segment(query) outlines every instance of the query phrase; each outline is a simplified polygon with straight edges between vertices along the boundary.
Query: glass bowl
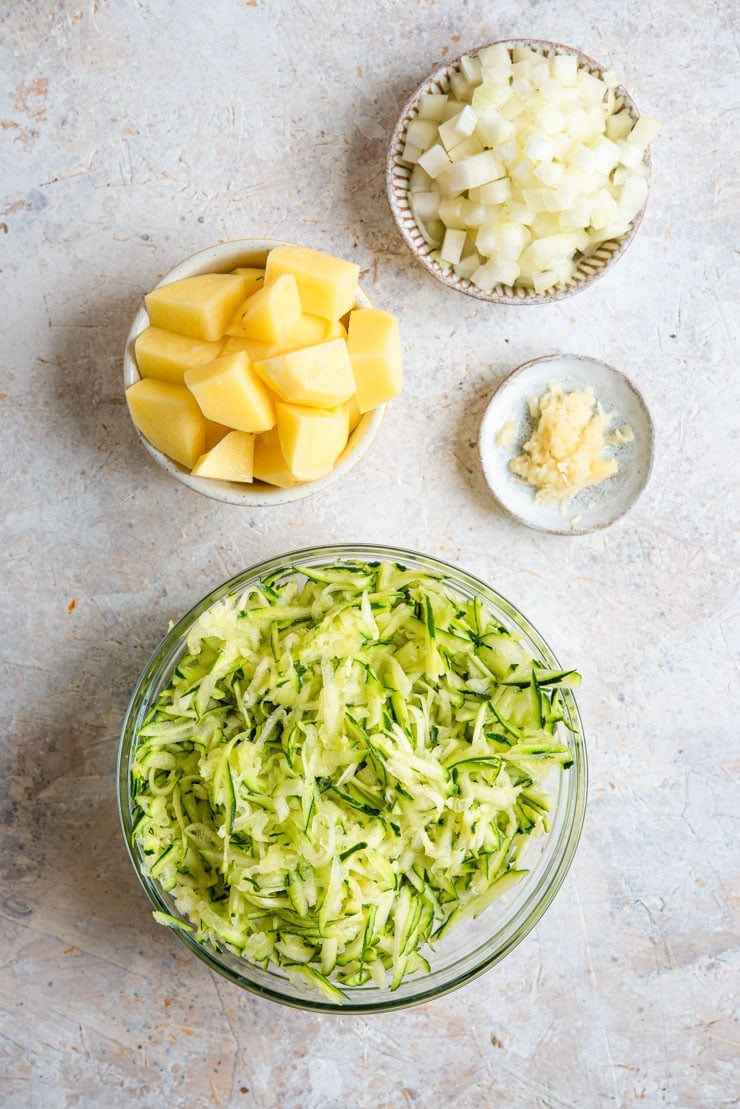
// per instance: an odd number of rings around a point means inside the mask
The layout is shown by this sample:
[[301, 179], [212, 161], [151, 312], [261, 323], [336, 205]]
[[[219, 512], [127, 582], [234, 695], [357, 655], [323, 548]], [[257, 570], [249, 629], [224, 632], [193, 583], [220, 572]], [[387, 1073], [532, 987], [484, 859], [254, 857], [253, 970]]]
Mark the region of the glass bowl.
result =
[[[551, 303], [572, 295], [588, 287], [605, 273], [624, 254], [637, 232], [647, 205], [647, 198], [625, 233], [620, 237], [604, 241], [593, 251], [580, 257], [575, 274], [567, 283], [560, 283], [539, 294], [532, 288], [498, 284], [489, 293], [443, 265], [434, 256], [434, 249], [422, 235], [409, 205], [408, 193], [411, 168], [403, 158], [407, 126], [418, 114], [421, 97], [427, 94], [449, 93], [451, 77], [460, 71], [462, 61], [476, 56], [487, 47], [501, 45], [511, 51], [523, 45], [548, 58], [555, 53], [577, 56], [579, 67], [596, 77], [602, 77], [608, 68], [573, 47], [545, 40], [520, 38], [486, 43], [453, 59], [436, 69], [416, 90], [403, 107], [391, 135], [386, 162], [386, 190], [393, 217], [406, 244], [415, 258], [429, 273], [446, 286], [477, 299], [492, 303], [524, 305]], [[615, 111], [625, 107], [635, 121], [639, 115], [635, 103], [623, 87], [616, 88]], [[648, 148], [645, 158], [649, 186], [650, 153]]]
[[[576, 851], [584, 818], [587, 792], [587, 760], [584, 736], [575, 698], [569, 690], [563, 690], [564, 714], [569, 728], [561, 727], [558, 741], [571, 747], [573, 763], [567, 771], [552, 774], [546, 783], [551, 805], [549, 834], [530, 839], [524, 861], [528, 874], [475, 919], [464, 920], [448, 931], [429, 954], [430, 971], [405, 978], [395, 990], [370, 984], [354, 987], [341, 986], [347, 998], [341, 1002], [295, 984], [278, 968], [257, 966], [242, 958], [198, 941], [183, 928], [172, 928], [181, 941], [207, 965], [237, 985], [263, 997], [301, 1009], [323, 1012], [369, 1012], [393, 1010], [428, 1001], [461, 987], [499, 962], [528, 934], [551, 903], [563, 881]], [[506, 599], [475, 577], [433, 557], [399, 548], [374, 545], [352, 544], [299, 549], [248, 568], [210, 592], [166, 634], [145, 668], [134, 691], [123, 726], [118, 755], [118, 795], [121, 824], [130, 860], [154, 909], [183, 920], [170, 895], [146, 871], [138, 844], [133, 839], [131, 762], [139, 731], [185, 650], [188, 631], [203, 612], [224, 597], [242, 591], [270, 575], [290, 572], [294, 566], [316, 567], [341, 561], [388, 561], [441, 577], [446, 587], [466, 599], [480, 596], [499, 622], [517, 634], [525, 648], [548, 668], [560, 669], [556, 657], [531, 623]]]
[[[189, 488], [214, 500], [249, 507], [279, 505], [303, 499], [332, 485], [357, 464], [371, 445], [379, 430], [386, 406], [382, 405], [364, 414], [350, 436], [347, 445], [330, 473], [315, 481], [298, 483], [283, 489], [257, 480], [252, 483], [240, 483], [196, 476], [153, 446], [139, 430], [135, 429], [144, 447], [162, 469]], [[227, 273], [238, 267], [264, 267], [269, 251], [275, 247], [294, 244], [274, 239], [244, 239], [218, 244], [202, 250], [175, 266], [155, 287], [159, 287], [173, 281], [206, 273]], [[140, 379], [134, 353], [134, 344], [137, 337], [150, 323], [143, 300], [134, 318], [126, 343], [123, 366], [124, 390]], [[356, 307], [372, 307], [371, 299], [359, 288], [356, 297]]]

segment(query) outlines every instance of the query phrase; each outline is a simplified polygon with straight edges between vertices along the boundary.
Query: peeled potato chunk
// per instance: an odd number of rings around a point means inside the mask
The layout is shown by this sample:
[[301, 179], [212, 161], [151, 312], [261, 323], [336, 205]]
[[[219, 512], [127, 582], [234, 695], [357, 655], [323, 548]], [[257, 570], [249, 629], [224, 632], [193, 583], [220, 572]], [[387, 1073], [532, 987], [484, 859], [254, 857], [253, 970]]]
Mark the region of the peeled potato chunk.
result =
[[231, 272], [242, 277], [245, 279], [245, 285], [244, 298], [248, 297], [263, 287], [265, 278], [265, 272], [264, 268], [252, 267], [238, 267]]
[[348, 412], [349, 426], [349, 433], [351, 434], [358, 425], [362, 417], [362, 414], [358, 408], [356, 394], [353, 394], [346, 403]]
[[253, 478], [253, 464], [255, 435], [235, 430], [230, 432], [208, 451], [200, 456], [192, 470], [193, 475], [202, 477], [241, 482], [251, 482]]
[[138, 335], [134, 344], [134, 353], [139, 372], [142, 377], [150, 377], [182, 384], [186, 370], [209, 362], [217, 358], [221, 352], [222, 340], [211, 342], [150, 326]]
[[275, 405], [280, 448], [291, 473], [298, 481], [313, 481], [323, 477], [331, 471], [347, 442], [349, 430], [349, 416], [347, 406], [343, 405], [333, 409], [312, 408], [277, 401]]
[[205, 434], [205, 451], [207, 452], [229, 433], [232, 429], [225, 425], [205, 418], [205, 423], [206, 427]]
[[264, 384], [256, 374], [245, 352], [237, 352], [188, 371], [185, 376], [185, 383], [194, 396], [204, 416], [211, 420], [245, 432], [259, 433], [275, 425], [275, 412], [272, 399]]
[[245, 299], [246, 280], [240, 275], [211, 273], [181, 279], [159, 287], [145, 296], [145, 303], [150, 322], [153, 326], [196, 338], [212, 341], [219, 339], [223, 336], [240, 303]]
[[253, 468], [254, 478], [278, 487], [285, 488], [295, 485], [297, 480], [290, 471], [281, 449], [278, 430], [275, 426], [270, 430], [259, 435], [255, 436]]
[[270, 282], [282, 274], [292, 274], [296, 279], [303, 311], [332, 320], [338, 320], [350, 310], [355, 303], [359, 276], [358, 265], [306, 247], [298, 246], [280, 246], [272, 249], [267, 258], [265, 279]]
[[273, 358], [256, 362], [254, 368], [259, 377], [284, 401], [295, 404], [320, 408], [332, 408], [349, 399], [355, 391], [355, 382], [345, 340], [341, 338], [286, 353]]
[[402, 390], [402, 358], [397, 319], [389, 313], [375, 308], [358, 308], [351, 312], [349, 318], [347, 346], [355, 381], [358, 409], [363, 413], [375, 408], [396, 396]]
[[304, 347], [316, 345], [334, 338], [346, 338], [347, 333], [340, 321], [329, 321], [303, 312], [295, 329], [288, 338], [276, 343], [267, 343], [241, 335], [229, 335], [220, 354], [225, 355], [241, 350], [245, 350], [252, 363], [270, 358]]
[[194, 397], [184, 385], [162, 381], [152, 378], [143, 378], [127, 388], [126, 399], [133, 422], [153, 447], [184, 466], [192, 468], [205, 449], [206, 433], [206, 422]]
[[286, 341], [297, 328], [301, 317], [301, 304], [295, 279], [291, 274], [285, 274], [272, 281], [266, 281], [263, 287], [246, 299], [242, 312], [229, 325], [228, 330], [231, 335], [241, 335], [267, 343], [278, 343]]

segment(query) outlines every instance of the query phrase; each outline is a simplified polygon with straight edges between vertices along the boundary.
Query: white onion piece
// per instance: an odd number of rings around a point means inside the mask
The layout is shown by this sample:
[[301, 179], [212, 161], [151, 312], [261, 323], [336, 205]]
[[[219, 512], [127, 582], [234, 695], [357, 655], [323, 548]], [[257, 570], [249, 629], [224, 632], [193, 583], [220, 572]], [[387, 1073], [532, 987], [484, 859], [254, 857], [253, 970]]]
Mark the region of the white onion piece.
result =
[[435, 179], [446, 169], [451, 165], [450, 161], [444, 148], [439, 144], [434, 144], [417, 159], [418, 164], [428, 173], [431, 178]]
[[476, 154], [481, 153], [485, 148], [483, 144], [476, 135], [472, 135], [457, 144], [448, 151], [448, 156], [451, 162], [457, 162]]
[[476, 251], [464, 257], [454, 268], [457, 275], [466, 279], [471, 279], [472, 276], [481, 265], [481, 260]]
[[406, 130], [406, 142], [413, 145], [421, 148], [420, 152], [427, 149], [434, 144], [437, 134], [437, 125], [436, 121], [429, 119], [423, 119], [418, 117], [410, 122]]
[[439, 174], [439, 181], [443, 190], [451, 194], [459, 194], [473, 187], [483, 185], [502, 177], [504, 173], [502, 164], [490, 150], [486, 150], [451, 165]]
[[437, 121], [441, 120], [448, 100], [447, 94], [426, 94], [420, 97], [418, 119]]
[[452, 264], [460, 263], [462, 253], [466, 239], [466, 231], [448, 228], [445, 233], [440, 253], [441, 260]]
[[618, 98], [619, 77], [612, 69], [599, 77], [580, 67], [576, 55], [556, 53], [547, 57], [524, 45], [510, 49], [500, 42], [460, 61], [460, 69], [451, 76], [449, 93], [428, 93], [420, 98], [418, 112], [408, 126], [403, 158], [412, 168], [409, 184], [409, 204], [422, 234], [440, 262], [489, 293], [496, 285], [521, 285], [542, 293], [557, 284], [574, 280], [579, 252], [590, 253], [606, 240], [624, 235], [645, 201], [648, 188], [645, 152], [660, 125], [645, 115], [636, 120]]
[[430, 191], [428, 192], [417, 191], [413, 195], [413, 210], [416, 217], [424, 221], [437, 217], [439, 209], [439, 195]]

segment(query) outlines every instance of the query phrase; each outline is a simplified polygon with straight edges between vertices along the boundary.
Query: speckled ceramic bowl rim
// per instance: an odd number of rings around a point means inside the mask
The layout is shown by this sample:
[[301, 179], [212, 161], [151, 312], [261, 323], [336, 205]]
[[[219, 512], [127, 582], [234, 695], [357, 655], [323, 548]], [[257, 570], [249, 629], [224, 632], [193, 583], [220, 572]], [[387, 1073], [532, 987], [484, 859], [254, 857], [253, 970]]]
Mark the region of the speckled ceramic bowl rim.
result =
[[[300, 483], [287, 488], [277, 488], [258, 481], [252, 485], [197, 477], [156, 449], [134, 425], [137, 435], [147, 451], [163, 470], [192, 490], [214, 500], [246, 507], [275, 506], [298, 501], [320, 492], [332, 485], [356, 465], [367, 451], [378, 433], [387, 405], [382, 405], [362, 416], [338, 462], [331, 473], [317, 481]], [[200, 250], [176, 265], [154, 287], [158, 288], [173, 281], [200, 273], [227, 272], [278, 246], [296, 244], [276, 239], [241, 239], [228, 241]], [[150, 324], [143, 299], [127, 336], [123, 366], [124, 390], [140, 378], [133, 353], [135, 338]], [[371, 307], [372, 303], [362, 289], [358, 289], [356, 306]]]
[[[626, 374], [609, 363], [584, 355], [567, 354], [568, 358], [575, 362], [599, 362], [610, 371], [623, 379], [627, 386], [636, 397], [644, 411], [649, 432], [649, 459], [642, 482], [634, 497], [623, 509], [604, 522], [586, 529], [545, 527], [535, 523], [513, 510], [499, 498], [495, 486], [488, 480], [485, 466], [483, 471], [487, 486], [497, 504], [506, 515], [529, 528], [543, 533], [567, 536], [587, 535], [610, 526], [632, 509], [650, 480], [654, 463], [654, 425], [651, 413], [640, 390]], [[499, 382], [487, 405], [482, 418], [478, 439], [479, 455], [482, 461], [489, 445], [483, 441], [489, 409], [497, 394], [514, 379], [522, 376], [531, 369], [562, 358], [562, 354], [550, 354], [521, 363]]]
[[[288, 981], [273, 973], [269, 974], [228, 953], [214, 953], [181, 928], [174, 928], [175, 935], [208, 967], [236, 985], [262, 997], [303, 1010], [349, 1015], [396, 1010], [434, 1000], [469, 983], [504, 959], [538, 923], [561, 888], [575, 856], [584, 823], [588, 790], [588, 756], [582, 721], [572, 689], [562, 690], [567, 725], [563, 740], [572, 748], [573, 765], [566, 778], [561, 778], [542, 855], [520, 887], [521, 899], [508, 906], [502, 919], [488, 920], [484, 939], [478, 939], [478, 946], [456, 955], [445, 969], [432, 967], [431, 974], [407, 978], [396, 991], [374, 987], [347, 988], [351, 998], [350, 1004], [338, 1004], [315, 991], [299, 991]], [[401, 547], [355, 542], [298, 549], [257, 563], [212, 589], [169, 630], [143, 669], [130, 700], [122, 726], [117, 759], [117, 794], [119, 819], [127, 852], [139, 882], [155, 910], [173, 913], [157, 882], [145, 872], [131, 839], [132, 825], [130, 764], [137, 731], [184, 648], [184, 640], [195, 619], [222, 598], [242, 590], [260, 578], [302, 566], [316, 566], [341, 560], [389, 560], [405, 563], [424, 572], [441, 574], [449, 587], [466, 595], [479, 594], [545, 665], [560, 669], [559, 661], [541, 634], [516, 605], [471, 573], [438, 558]]]
[[[407, 197], [408, 167], [402, 163], [403, 137], [407, 125], [416, 113], [420, 97], [428, 92], [441, 91], [463, 58], [474, 57], [489, 46], [503, 45], [511, 50], [518, 46], [527, 46], [546, 55], [553, 51], [577, 56], [580, 65], [597, 75], [602, 75], [608, 68], [577, 49], [554, 41], [526, 38], [513, 38], [489, 42], [463, 53], [436, 69], [414, 92], [403, 107], [391, 136], [386, 161], [386, 185], [389, 204], [397, 226], [406, 244], [417, 261], [442, 284], [464, 294], [489, 303], [516, 305], [548, 304], [570, 297], [590, 286], [607, 272], [615, 261], [623, 255], [635, 237], [648, 203], [647, 197], [625, 234], [616, 240], [608, 240], [580, 262], [576, 277], [571, 284], [539, 294], [525, 288], [497, 285], [491, 293], [487, 293], [469, 281], [444, 268], [431, 257], [431, 248], [421, 236], [409, 207]], [[639, 114], [633, 99], [621, 84], [615, 91], [635, 119]], [[650, 183], [651, 159], [649, 149], [644, 157], [648, 170], [648, 190]]]

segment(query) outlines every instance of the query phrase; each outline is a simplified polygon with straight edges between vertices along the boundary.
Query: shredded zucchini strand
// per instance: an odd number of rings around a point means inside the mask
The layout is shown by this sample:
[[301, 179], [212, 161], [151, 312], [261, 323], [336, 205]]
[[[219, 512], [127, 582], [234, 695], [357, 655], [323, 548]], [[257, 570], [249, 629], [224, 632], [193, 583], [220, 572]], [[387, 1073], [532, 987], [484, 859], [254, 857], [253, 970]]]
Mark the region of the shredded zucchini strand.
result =
[[[458, 920], [477, 915], [524, 875], [522, 852], [529, 838], [547, 833], [549, 803], [544, 783], [550, 773], [570, 766], [573, 754], [554, 734], [563, 717], [561, 689], [581, 681], [576, 671], [546, 671], [490, 613], [481, 599], [455, 596], [437, 577], [390, 563], [349, 562], [317, 568], [295, 568], [214, 605], [198, 619], [188, 635], [187, 651], [139, 732], [132, 763], [134, 839], [151, 875], [169, 894], [198, 939], [264, 966], [273, 964], [340, 1002], [339, 986], [400, 985], [405, 975], [430, 968], [421, 952]], [[155, 918], [173, 927], [188, 927], [171, 915], [158, 913]]]

